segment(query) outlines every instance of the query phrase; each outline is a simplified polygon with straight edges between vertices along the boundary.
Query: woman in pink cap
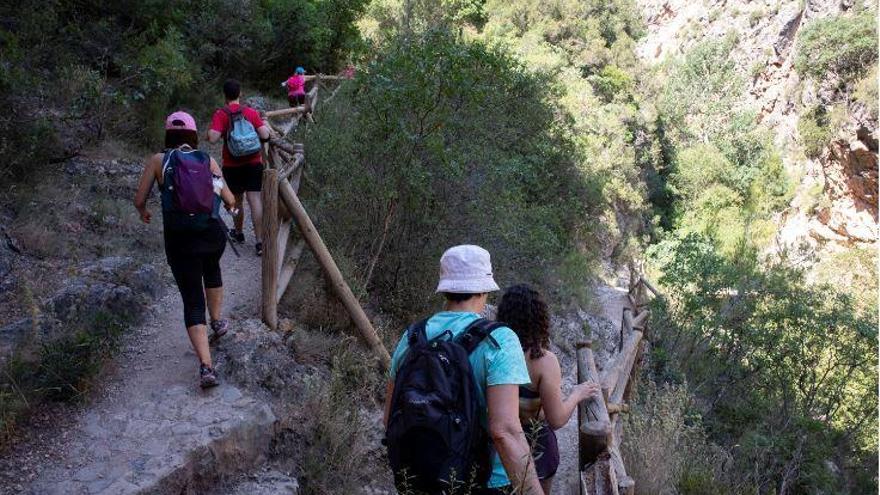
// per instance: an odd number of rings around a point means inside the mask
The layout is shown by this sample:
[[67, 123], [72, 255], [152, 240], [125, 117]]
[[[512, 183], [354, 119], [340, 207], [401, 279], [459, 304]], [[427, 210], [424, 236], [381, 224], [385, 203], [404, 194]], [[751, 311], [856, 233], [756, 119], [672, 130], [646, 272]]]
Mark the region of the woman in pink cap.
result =
[[219, 206], [222, 201], [231, 212], [235, 206], [235, 198], [223, 182], [221, 169], [214, 159], [198, 149], [198, 134], [194, 118], [186, 112], [178, 111], [167, 117], [165, 127], [165, 152], [155, 154], [148, 159], [140, 179], [134, 201], [143, 222], [150, 223], [152, 215], [145, 205], [154, 182], [158, 183], [161, 194], [162, 213], [166, 256], [183, 300], [184, 320], [189, 337], [200, 363], [199, 376], [202, 389], [218, 385], [210, 354], [205, 313], [206, 303], [215, 337], [223, 336], [228, 330], [228, 322], [221, 317], [223, 294], [221, 273], [219, 261], [225, 249], [226, 237], [219, 216]]

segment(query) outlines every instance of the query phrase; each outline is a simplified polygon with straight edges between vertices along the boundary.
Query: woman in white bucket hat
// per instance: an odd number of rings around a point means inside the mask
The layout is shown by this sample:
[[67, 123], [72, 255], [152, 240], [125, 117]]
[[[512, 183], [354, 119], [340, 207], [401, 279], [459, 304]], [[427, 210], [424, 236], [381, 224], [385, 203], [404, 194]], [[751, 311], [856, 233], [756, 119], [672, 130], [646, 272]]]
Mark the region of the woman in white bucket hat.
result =
[[[494, 448], [491, 461], [491, 473], [486, 484], [472, 493], [485, 495], [505, 493], [512, 484], [520, 489], [519, 493], [530, 494], [542, 493], [531, 458], [529, 446], [519, 420], [518, 386], [531, 383], [519, 339], [508, 326], [500, 326], [491, 331], [490, 336], [477, 345], [469, 356], [470, 365], [477, 388], [476, 393], [480, 411], [482, 425], [486, 426]], [[448, 333], [448, 339], [455, 339], [479, 319], [486, 306], [488, 293], [500, 290], [493, 276], [490, 254], [483, 248], [473, 245], [458, 245], [447, 250], [440, 259], [440, 277], [436, 291], [445, 297], [444, 310], [433, 315], [424, 322], [425, 337], [430, 341]], [[408, 333], [404, 332], [393, 355], [386, 394], [385, 425], [389, 423], [395, 379], [409, 347]]]

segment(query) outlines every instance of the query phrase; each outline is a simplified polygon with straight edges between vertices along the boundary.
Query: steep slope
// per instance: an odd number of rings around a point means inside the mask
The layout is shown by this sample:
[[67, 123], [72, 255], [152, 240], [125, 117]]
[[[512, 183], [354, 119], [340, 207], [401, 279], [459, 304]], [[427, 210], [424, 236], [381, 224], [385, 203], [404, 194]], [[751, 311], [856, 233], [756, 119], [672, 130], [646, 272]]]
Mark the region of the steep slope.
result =
[[[842, 14], [848, 15], [861, 6], [852, 1], [731, 1], [637, 0], [646, 21], [646, 33], [636, 51], [647, 64], [659, 64], [668, 58], [680, 55], [701, 42], [720, 39], [733, 32], [737, 37], [734, 59], [739, 73], [748, 81], [742, 100], [757, 112], [759, 121], [773, 132], [775, 144], [791, 177], [797, 185], [790, 207], [778, 215], [777, 248], [798, 248], [806, 245], [810, 250], [839, 251], [848, 247], [874, 245], [878, 234], [877, 185], [877, 116], [869, 108], [869, 102], [859, 101], [839, 77], [827, 73], [820, 81], [801, 77], [795, 67], [800, 33], [818, 21]], [[799, 129], [799, 121], [816, 107], [824, 114], [835, 112], [831, 133], [813, 153], [805, 153], [808, 138]]]

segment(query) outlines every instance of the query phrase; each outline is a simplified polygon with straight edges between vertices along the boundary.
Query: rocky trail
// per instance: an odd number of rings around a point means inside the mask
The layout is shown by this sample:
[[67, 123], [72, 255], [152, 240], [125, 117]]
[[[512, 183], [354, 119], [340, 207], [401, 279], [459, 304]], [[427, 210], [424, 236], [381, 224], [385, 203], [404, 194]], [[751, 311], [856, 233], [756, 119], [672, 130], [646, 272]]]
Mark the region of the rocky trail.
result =
[[[266, 460], [276, 418], [269, 405], [237, 387], [224, 377], [222, 361], [218, 366], [221, 386], [204, 391], [197, 387], [197, 363], [181, 321], [181, 302], [177, 290], [170, 286], [150, 309], [144, 323], [123, 337], [120, 352], [110, 364], [103, 381], [90, 404], [73, 411], [65, 411], [63, 420], [11, 449], [0, 461], [0, 471], [5, 479], [0, 485], [0, 493], [53, 494], [206, 493], [223, 478], [254, 467]], [[228, 247], [222, 261], [225, 292], [224, 311], [233, 321], [233, 334], [238, 326], [236, 319], [250, 317], [259, 303], [260, 265], [251, 243], [239, 247], [242, 256], [238, 259]], [[269, 483], [295, 488], [295, 479], [273, 479]]]

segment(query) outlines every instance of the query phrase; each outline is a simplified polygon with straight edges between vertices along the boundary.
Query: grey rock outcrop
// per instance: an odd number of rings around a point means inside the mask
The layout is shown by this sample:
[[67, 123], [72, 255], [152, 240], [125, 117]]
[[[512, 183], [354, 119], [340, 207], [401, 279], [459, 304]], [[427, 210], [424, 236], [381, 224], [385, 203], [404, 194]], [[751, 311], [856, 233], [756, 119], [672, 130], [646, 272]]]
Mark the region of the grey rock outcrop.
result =
[[127, 257], [108, 257], [79, 267], [76, 274], [65, 282], [63, 287], [40, 304], [39, 313], [0, 327], [0, 367], [4, 366], [11, 356], [18, 353], [26, 357], [32, 355], [39, 347], [39, 343], [47, 343], [80, 329], [89, 330], [90, 325], [84, 324], [101, 315], [108, 315], [126, 321], [134, 322], [138, 320], [149, 302], [162, 294], [164, 286], [158, 272], [152, 265], [142, 265]]

